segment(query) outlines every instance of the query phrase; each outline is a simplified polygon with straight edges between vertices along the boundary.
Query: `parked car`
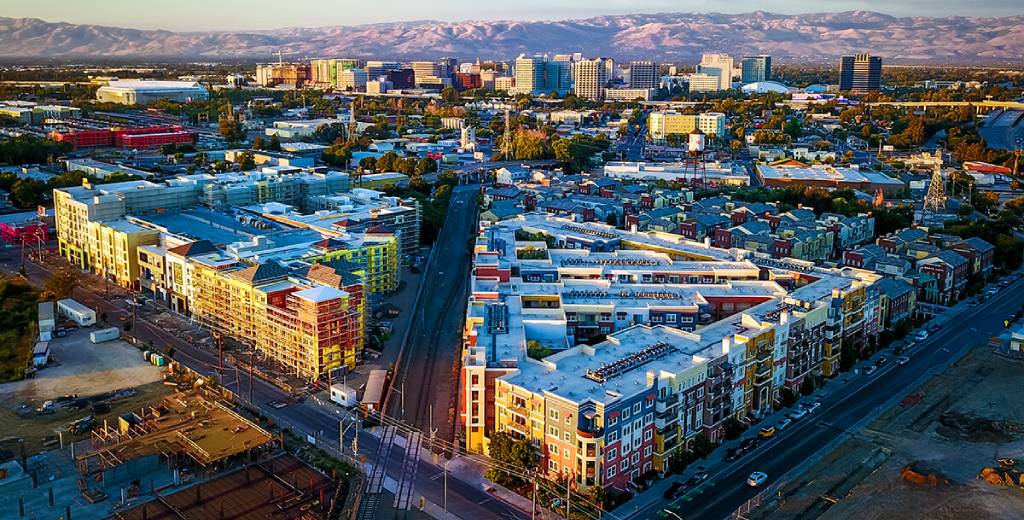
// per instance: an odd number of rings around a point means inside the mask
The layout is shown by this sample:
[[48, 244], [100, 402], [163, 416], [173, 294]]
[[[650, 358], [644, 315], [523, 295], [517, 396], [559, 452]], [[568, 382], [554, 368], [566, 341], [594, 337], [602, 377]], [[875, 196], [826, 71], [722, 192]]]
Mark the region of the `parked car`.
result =
[[739, 448], [734, 447], [726, 449], [724, 460], [728, 462], [731, 462], [738, 459], [745, 451]]
[[791, 419], [795, 421], [801, 419], [806, 416], [808, 412], [804, 409], [802, 407], [798, 407], [792, 412], [787, 416]]
[[684, 491], [683, 484], [681, 481], [675, 481], [664, 491], [664, 498], [668, 500], [672, 500], [676, 498]]
[[865, 374], [869, 376], [873, 375], [878, 369], [877, 365], [872, 365], [865, 370]]
[[749, 451], [755, 449], [759, 444], [759, 439], [756, 437], [751, 437], [742, 441], [740, 445], [740, 449], [744, 451]]
[[752, 487], [758, 487], [766, 482], [768, 477], [766, 473], [757, 471], [759, 472], [754, 472], [749, 476], [747, 480], [747, 484]]
[[876, 360], [875, 365], [880, 366], [878, 367], [883, 366], [888, 362], [888, 360], [885, 356], [881, 356]]
[[807, 404], [804, 405], [804, 408], [809, 414], [814, 412], [818, 410], [821, 406], [821, 402], [819, 401], [814, 401], [814, 402]]
[[914, 338], [918, 341], [922, 341], [928, 338], [929, 335], [928, 331], [924, 330], [919, 330], [919, 331], [915, 333]]
[[910, 361], [910, 358], [907, 356], [900, 356], [897, 360], [897, 365], [903, 365]]
[[773, 437], [776, 433], [776, 428], [772, 426], [767, 426], [761, 428], [758, 434], [760, 438], [769, 439]]
[[784, 429], [789, 426], [792, 422], [792, 419], [786, 417], [781, 418], [776, 424], [776, 429], [780, 430]]

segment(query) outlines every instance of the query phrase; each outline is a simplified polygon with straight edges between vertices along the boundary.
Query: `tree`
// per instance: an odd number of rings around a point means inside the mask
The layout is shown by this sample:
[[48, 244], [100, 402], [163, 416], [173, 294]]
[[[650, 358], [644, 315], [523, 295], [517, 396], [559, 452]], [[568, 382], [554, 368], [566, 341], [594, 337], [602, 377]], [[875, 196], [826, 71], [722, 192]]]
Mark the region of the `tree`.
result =
[[371, 156], [367, 156], [362, 158], [359, 163], [360, 170], [369, 170], [376, 171], [377, 158]]
[[78, 276], [73, 272], [67, 269], [60, 269], [48, 278], [44, 284], [43, 290], [55, 299], [65, 298], [69, 297], [74, 289], [78, 284]]
[[258, 150], [262, 150], [265, 149], [265, 144], [263, 139], [262, 136], [257, 136], [253, 141], [251, 148]]
[[344, 168], [348, 166], [352, 158], [352, 154], [350, 149], [347, 145], [335, 144], [323, 151], [321, 155], [321, 160], [329, 166]]
[[[536, 449], [528, 439], [517, 439], [510, 432], [499, 431], [491, 436], [490, 445], [490, 455], [493, 461], [501, 466], [514, 468], [519, 470], [523, 473], [530, 473], [535, 471], [540, 459]], [[486, 478], [500, 485], [514, 489], [526, 485], [527, 481], [518, 476], [492, 465], [485, 473]]]
[[816, 387], [815, 381], [811, 376], [806, 376], [803, 380], [800, 387], [800, 393], [805, 396], [809, 396], [812, 395]]
[[690, 450], [697, 458], [701, 459], [705, 458], [718, 446], [713, 442], [704, 433], [698, 433], [692, 440]]
[[254, 170], [256, 167], [255, 159], [252, 153], [245, 152], [240, 155], [238, 162], [239, 166], [241, 170], [246, 171]]
[[734, 440], [739, 438], [748, 427], [746, 424], [740, 421], [734, 416], [729, 416], [723, 423], [723, 437], [728, 440]]
[[453, 87], [446, 87], [440, 91], [441, 99], [446, 102], [455, 102], [460, 100], [460, 96], [457, 90]]
[[782, 407], [787, 408], [791, 407], [796, 404], [798, 397], [796, 393], [792, 389], [788, 388], [782, 388], [779, 394], [780, 400]]
[[438, 167], [436, 160], [429, 157], [425, 157], [418, 160], [414, 172], [417, 175], [421, 175], [423, 174], [437, 171]]
[[246, 135], [242, 127], [241, 123], [230, 118], [222, 118], [219, 122], [219, 133], [230, 143], [236, 143], [244, 140]]
[[279, 137], [276, 134], [272, 136], [271, 140], [266, 149], [272, 151], [281, 151], [281, 142]]

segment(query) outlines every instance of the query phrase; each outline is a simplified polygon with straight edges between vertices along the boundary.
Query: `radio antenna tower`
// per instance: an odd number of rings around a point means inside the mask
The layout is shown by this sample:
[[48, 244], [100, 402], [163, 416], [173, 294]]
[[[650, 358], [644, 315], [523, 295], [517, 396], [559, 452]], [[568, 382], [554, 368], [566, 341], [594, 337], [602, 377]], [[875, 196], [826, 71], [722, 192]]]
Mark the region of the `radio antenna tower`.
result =
[[944, 188], [944, 181], [941, 174], [941, 167], [937, 166], [934, 170], [930, 183], [928, 191], [925, 197], [922, 210], [922, 214], [930, 210], [937, 214], [941, 209], [946, 209], [946, 201], [947, 199]]
[[503, 160], [511, 160], [512, 156], [512, 152], [513, 138], [511, 132], [511, 125], [510, 110], [506, 109], [505, 114], [505, 118], [504, 131], [502, 137], [501, 152]]

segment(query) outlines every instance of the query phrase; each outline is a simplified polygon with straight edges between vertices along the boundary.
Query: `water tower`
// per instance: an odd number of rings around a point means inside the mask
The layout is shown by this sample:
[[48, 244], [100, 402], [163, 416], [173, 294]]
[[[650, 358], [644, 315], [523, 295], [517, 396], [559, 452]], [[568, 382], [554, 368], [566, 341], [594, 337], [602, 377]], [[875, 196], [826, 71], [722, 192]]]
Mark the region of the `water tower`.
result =
[[706, 142], [704, 132], [697, 128], [692, 131], [688, 136], [688, 148], [684, 162], [684, 166], [683, 179], [694, 184], [706, 184], [706, 175], [705, 156]]

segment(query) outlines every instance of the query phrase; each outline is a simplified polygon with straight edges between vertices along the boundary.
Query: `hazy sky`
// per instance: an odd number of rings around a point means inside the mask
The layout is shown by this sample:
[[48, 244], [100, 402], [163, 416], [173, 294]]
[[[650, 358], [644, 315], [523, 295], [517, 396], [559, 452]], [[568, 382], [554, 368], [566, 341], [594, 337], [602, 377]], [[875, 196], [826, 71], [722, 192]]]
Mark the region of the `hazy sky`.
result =
[[0, 0], [0, 16], [41, 18], [48, 21], [110, 25], [133, 28], [183, 30], [254, 30], [298, 26], [350, 25], [379, 22], [430, 19], [436, 20], [521, 19], [527, 20], [583, 18], [597, 15], [671, 11], [684, 12], [747, 12], [755, 10], [788, 13], [858, 10], [872, 10], [900, 16], [944, 16], [948, 15], [997, 16], [1024, 14], [1024, 0], [734, 0], [729, 2], [706, 0], [515, 0], [504, 2], [472, 0], [175, 0], [163, 3], [144, 0]]

